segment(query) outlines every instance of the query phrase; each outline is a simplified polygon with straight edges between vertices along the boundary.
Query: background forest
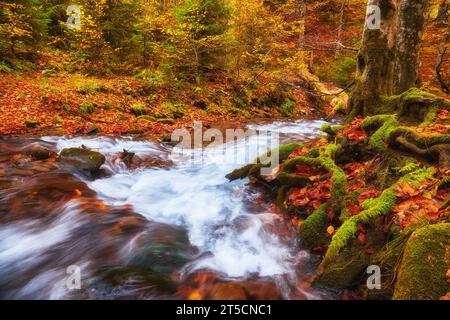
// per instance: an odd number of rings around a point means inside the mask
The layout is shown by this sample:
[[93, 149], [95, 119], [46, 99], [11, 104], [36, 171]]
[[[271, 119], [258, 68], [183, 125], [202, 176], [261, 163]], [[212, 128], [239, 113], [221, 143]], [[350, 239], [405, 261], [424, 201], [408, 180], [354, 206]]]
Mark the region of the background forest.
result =
[[[161, 121], [163, 126], [172, 125], [189, 113], [192, 105], [205, 119], [229, 116], [248, 118], [256, 113], [260, 117], [304, 115], [328, 107], [338, 112], [346, 104], [346, 98], [339, 99], [316, 92], [347, 88], [352, 85], [356, 68], [356, 54], [360, 47], [367, 1], [361, 0], [332, 1], [260, 0], [239, 1], [229, 0], [189, 0], [185, 1], [145, 0], [123, 0], [79, 1], [81, 28], [67, 28], [69, 1], [37, 0], [21, 1], [0, 1], [0, 70], [2, 74], [0, 102], [12, 115], [18, 106], [26, 109], [27, 115], [20, 115], [15, 121], [1, 124], [1, 133], [11, 133], [35, 126], [58, 126], [65, 120], [64, 130], [72, 132], [101, 128], [107, 132], [154, 131], [154, 127], [148, 128], [148, 122]], [[447, 4], [444, 0], [431, 1], [428, 14], [422, 56], [421, 85], [439, 95], [448, 90], [448, 58], [443, 37], [448, 38]]]

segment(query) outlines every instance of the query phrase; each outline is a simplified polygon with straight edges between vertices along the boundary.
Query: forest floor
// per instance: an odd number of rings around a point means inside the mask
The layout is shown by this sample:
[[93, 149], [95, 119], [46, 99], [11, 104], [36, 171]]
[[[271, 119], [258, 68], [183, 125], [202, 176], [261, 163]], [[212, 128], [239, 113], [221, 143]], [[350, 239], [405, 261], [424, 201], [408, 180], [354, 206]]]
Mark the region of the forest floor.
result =
[[[177, 128], [193, 126], [194, 121], [202, 121], [206, 125], [226, 121], [241, 123], [257, 118], [263, 119], [280, 118], [290, 116], [316, 118], [329, 114], [331, 106], [327, 104], [318, 106], [306, 98], [303, 90], [291, 90], [288, 95], [297, 103], [288, 111], [263, 105], [257, 101], [253, 104], [243, 106], [234, 102], [239, 95], [239, 89], [227, 90], [227, 84], [208, 83], [201, 88], [184, 87], [178, 88], [163, 86], [150, 86], [133, 76], [112, 76], [106, 77], [88, 76], [77, 73], [67, 73], [45, 74], [45, 71], [34, 71], [24, 74], [1, 74], [0, 79], [0, 135], [23, 134], [38, 135], [43, 132], [56, 135], [93, 134], [116, 135], [162, 135], [170, 133]], [[271, 95], [270, 88], [268, 93], [256, 91], [255, 96]]]

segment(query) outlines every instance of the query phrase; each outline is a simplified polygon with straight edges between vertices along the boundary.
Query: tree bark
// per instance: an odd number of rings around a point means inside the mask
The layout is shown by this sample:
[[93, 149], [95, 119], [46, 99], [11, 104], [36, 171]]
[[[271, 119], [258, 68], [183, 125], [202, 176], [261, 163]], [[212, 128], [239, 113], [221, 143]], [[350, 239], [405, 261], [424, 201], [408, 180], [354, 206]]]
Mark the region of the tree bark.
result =
[[368, 5], [379, 6], [381, 13], [381, 24], [379, 29], [370, 29], [367, 22], [364, 29], [362, 47], [357, 58], [357, 67], [356, 84], [351, 96], [349, 103], [350, 116], [373, 114], [377, 113], [376, 107], [381, 101], [381, 97], [401, 93], [414, 86], [418, 79], [419, 54], [421, 39], [424, 23], [424, 16], [428, 0], [368, 0]]
[[398, 33], [396, 38], [395, 59], [393, 90], [393, 94], [400, 94], [418, 84], [419, 79], [418, 72], [420, 62], [419, 58], [420, 48], [428, 0], [403, 0], [400, 5]]

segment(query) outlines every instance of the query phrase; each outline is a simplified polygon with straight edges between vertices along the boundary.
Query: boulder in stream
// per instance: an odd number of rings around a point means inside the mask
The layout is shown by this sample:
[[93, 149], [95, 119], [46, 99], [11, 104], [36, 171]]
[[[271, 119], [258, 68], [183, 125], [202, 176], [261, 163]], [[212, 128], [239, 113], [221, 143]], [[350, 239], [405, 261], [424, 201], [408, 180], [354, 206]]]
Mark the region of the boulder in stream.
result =
[[91, 172], [95, 172], [99, 170], [106, 160], [104, 155], [100, 153], [88, 149], [80, 148], [69, 148], [67, 149], [63, 149], [60, 154], [60, 161], [65, 164], [67, 164], [81, 171]]

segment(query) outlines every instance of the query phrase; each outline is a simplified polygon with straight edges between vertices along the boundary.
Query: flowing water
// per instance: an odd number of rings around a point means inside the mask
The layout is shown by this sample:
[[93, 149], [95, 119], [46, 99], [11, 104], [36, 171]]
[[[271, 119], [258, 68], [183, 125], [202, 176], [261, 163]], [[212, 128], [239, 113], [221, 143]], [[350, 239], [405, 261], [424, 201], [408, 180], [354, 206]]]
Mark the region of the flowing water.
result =
[[[323, 290], [310, 289], [309, 283], [318, 261], [304, 248], [293, 225], [270, 211], [270, 201], [263, 191], [248, 187], [248, 180], [229, 183], [225, 175], [243, 164], [229, 161], [229, 152], [239, 155], [258, 145], [259, 150], [270, 149], [270, 142], [257, 134], [244, 140], [207, 149], [201, 158], [192, 156], [202, 150], [193, 150], [191, 154], [158, 142], [108, 137], [51, 137], [0, 142], [0, 163], [0, 299], [172, 299], [192, 297], [194, 292], [206, 299], [238, 298], [263, 299], [333, 299], [333, 294]], [[20, 156], [31, 146], [44, 147], [57, 153], [63, 149], [82, 145], [105, 154], [107, 160], [103, 167], [108, 174], [93, 179], [60, 167], [57, 161], [41, 160], [32, 162]], [[276, 122], [264, 125], [253, 125], [248, 128], [281, 133], [281, 142], [292, 140], [308, 141], [319, 135], [323, 121], [302, 120], [293, 122]], [[142, 159], [150, 159], [159, 166], [128, 168], [115, 156], [124, 149], [131, 151]], [[79, 288], [75, 279], [79, 273], [80, 279]]]

